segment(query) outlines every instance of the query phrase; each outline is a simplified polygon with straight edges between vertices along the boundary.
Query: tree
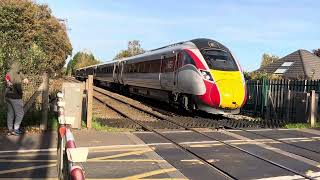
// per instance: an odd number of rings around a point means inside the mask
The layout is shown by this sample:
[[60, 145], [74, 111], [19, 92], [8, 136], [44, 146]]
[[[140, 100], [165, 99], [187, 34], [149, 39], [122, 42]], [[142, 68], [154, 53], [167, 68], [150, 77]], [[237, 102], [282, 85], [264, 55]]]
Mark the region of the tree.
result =
[[65, 25], [52, 15], [50, 8], [46, 5], [40, 5], [30, 0], [0, 0], [0, 68], [2, 69], [0, 77], [4, 73], [12, 62], [19, 61], [22, 65], [23, 70], [27, 73], [37, 74], [46, 71], [54, 72], [61, 69], [64, 65], [65, 61], [72, 51], [72, 47], [69, 39], [67, 35]]
[[261, 72], [253, 71], [255, 72], [246, 73], [245, 75], [245, 79], [248, 80], [257, 80], [268, 79], [273, 80], [278, 79], [282, 79], [282, 77], [274, 74], [264, 73], [266, 72]]
[[67, 66], [67, 71], [68, 75], [70, 75], [75, 72], [75, 70], [80, 68], [88, 66], [93, 65], [100, 63], [100, 61], [96, 59], [92, 53], [83, 51], [84, 52], [79, 51], [81, 52], [76, 53], [72, 59], [73, 60], [70, 60]]
[[314, 49], [313, 52], [316, 56], [320, 57], [320, 48], [318, 49]]
[[250, 80], [251, 79], [250, 72], [244, 71], [243, 73], [245, 80]]
[[279, 61], [279, 57], [277, 56], [266, 53], [265, 52], [262, 56], [262, 60], [261, 63], [260, 68], [262, 68], [272, 63], [277, 61], [278, 59]]
[[141, 47], [140, 42], [138, 40], [128, 41], [128, 46], [126, 50], [121, 50], [114, 58], [114, 60], [120, 59], [133, 56], [136, 55], [144, 53], [146, 51], [142, 48]]

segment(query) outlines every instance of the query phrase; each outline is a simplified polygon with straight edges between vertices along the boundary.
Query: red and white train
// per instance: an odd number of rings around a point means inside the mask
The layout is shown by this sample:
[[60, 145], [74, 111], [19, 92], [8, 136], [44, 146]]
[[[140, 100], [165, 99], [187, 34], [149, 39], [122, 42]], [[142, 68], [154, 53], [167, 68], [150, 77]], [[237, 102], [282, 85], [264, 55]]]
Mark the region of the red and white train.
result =
[[182, 42], [149, 51], [142, 54], [127, 58], [87, 67], [76, 70], [75, 77], [81, 80], [86, 79], [88, 75], [93, 75], [95, 83], [104, 83], [111, 87], [115, 87], [127, 92], [144, 96], [158, 100], [176, 104], [187, 110], [200, 110], [215, 114], [238, 114], [246, 99], [246, 88], [243, 73], [239, 64], [230, 50], [219, 42], [209, 39], [195, 39], [188, 41]]

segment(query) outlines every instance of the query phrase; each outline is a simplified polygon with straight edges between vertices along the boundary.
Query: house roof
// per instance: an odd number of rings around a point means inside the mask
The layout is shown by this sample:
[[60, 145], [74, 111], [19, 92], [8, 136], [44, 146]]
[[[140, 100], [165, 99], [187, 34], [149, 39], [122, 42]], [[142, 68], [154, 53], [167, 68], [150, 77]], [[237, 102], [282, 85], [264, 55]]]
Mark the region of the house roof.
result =
[[320, 58], [312, 53], [306, 50], [300, 49], [278, 60], [277, 61], [257, 70], [259, 72], [264, 72], [272, 74], [278, 74], [290, 79], [320, 79]]

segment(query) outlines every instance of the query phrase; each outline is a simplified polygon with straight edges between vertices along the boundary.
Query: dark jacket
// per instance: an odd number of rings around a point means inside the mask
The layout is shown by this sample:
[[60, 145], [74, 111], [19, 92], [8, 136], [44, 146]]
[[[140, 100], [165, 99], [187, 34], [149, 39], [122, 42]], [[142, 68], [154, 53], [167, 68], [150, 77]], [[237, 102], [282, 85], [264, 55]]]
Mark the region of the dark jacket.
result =
[[6, 89], [5, 97], [7, 98], [16, 99], [22, 99], [23, 94], [22, 89], [22, 82], [24, 78], [24, 76], [20, 70], [20, 68], [18, 64], [16, 63], [14, 63], [9, 71], [6, 75], [6, 81], [10, 81], [12, 84], [12, 86], [7, 86]]

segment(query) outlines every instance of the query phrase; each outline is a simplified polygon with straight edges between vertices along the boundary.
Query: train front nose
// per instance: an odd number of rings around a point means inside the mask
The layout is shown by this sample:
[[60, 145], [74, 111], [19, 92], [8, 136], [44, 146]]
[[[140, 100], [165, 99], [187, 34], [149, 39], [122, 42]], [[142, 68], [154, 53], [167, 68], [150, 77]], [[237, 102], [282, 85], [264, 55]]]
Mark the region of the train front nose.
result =
[[245, 92], [244, 91], [244, 87], [242, 82], [236, 79], [224, 79], [226, 80], [221, 80], [216, 82], [216, 84], [219, 90], [220, 96], [220, 107], [222, 108], [231, 109], [235, 109], [240, 108], [243, 102]]

